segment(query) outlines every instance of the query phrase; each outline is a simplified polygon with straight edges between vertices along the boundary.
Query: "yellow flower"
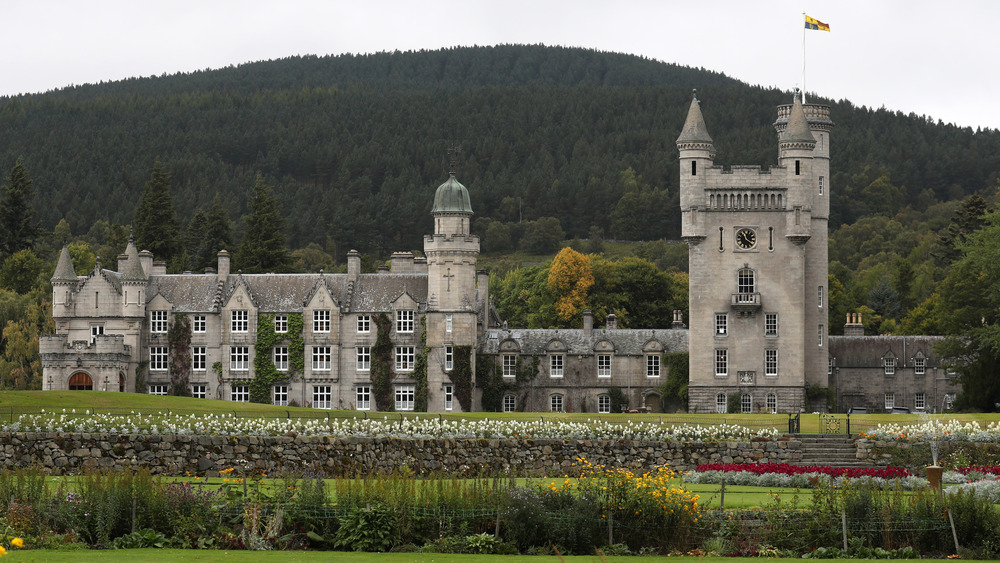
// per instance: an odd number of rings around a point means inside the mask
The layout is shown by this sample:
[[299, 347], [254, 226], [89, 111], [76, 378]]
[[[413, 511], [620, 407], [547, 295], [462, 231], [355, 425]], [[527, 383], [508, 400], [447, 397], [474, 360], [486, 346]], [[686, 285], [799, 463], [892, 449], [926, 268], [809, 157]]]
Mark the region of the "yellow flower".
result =
[[11, 541], [11, 546], [19, 548], [23, 548], [24, 544], [24, 542], [22, 538], [16, 537]]
[[0, 546], [0, 557], [4, 556], [5, 555], [7, 550], [1, 545]]

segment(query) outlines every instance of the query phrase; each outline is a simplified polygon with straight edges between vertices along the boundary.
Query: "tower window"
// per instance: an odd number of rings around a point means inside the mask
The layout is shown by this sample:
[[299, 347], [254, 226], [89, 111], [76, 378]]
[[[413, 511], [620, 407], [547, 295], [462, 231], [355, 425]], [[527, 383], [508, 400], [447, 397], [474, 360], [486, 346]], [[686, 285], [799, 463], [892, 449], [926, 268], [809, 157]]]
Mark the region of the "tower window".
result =
[[697, 161], [692, 161], [691, 164], [691, 175], [696, 177], [697, 173]]
[[755, 275], [753, 270], [749, 268], [741, 268], [738, 273], [738, 293], [742, 294], [753, 293], [755, 292]]
[[824, 193], [824, 177], [819, 175], [818, 190], [819, 195], [823, 195]]
[[800, 175], [800, 162], [801, 161], [797, 160], [795, 162], [795, 174], [796, 176]]

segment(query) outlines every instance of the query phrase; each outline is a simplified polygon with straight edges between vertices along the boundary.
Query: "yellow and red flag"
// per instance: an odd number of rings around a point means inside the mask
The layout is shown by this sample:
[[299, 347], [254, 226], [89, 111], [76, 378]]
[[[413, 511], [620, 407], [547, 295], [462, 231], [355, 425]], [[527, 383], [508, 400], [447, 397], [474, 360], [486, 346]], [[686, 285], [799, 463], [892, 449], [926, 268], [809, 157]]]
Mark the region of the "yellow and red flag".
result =
[[811, 17], [807, 15], [805, 17], [805, 29], [817, 30], [824, 31], [830, 31], [830, 27], [829, 25]]

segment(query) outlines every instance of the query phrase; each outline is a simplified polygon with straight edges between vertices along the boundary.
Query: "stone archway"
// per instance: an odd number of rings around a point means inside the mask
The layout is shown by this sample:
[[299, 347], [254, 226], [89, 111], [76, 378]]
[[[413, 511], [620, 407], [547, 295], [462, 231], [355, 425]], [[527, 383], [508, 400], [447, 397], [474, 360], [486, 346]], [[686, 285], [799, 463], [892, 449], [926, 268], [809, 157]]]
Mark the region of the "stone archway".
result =
[[69, 390], [93, 390], [93, 381], [87, 373], [83, 372], [76, 372], [71, 377], [69, 381]]
[[659, 392], [652, 390], [648, 390], [643, 393], [643, 405], [646, 409], [646, 412], [657, 413], [662, 412], [661, 401], [661, 396]]

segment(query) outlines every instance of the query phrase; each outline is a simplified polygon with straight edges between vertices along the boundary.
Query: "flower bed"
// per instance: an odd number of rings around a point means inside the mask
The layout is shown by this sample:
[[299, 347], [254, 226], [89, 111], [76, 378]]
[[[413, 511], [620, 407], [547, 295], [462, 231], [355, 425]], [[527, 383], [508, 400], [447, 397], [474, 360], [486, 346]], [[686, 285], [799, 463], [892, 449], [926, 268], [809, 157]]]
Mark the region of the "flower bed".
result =
[[899, 424], [880, 424], [875, 428], [859, 435], [864, 438], [886, 441], [961, 441], [986, 442], [1000, 442], [1000, 422], [992, 422], [984, 428], [977, 422], [962, 423], [956, 420], [942, 421], [933, 420], [924, 423], [907, 425]]
[[367, 419], [268, 419], [238, 418], [232, 415], [170, 415], [166, 413], [117, 415], [104, 414], [84, 415], [63, 412], [21, 416], [18, 421], [0, 427], [6, 432], [60, 432], [81, 433], [264, 436], [277, 436], [292, 433], [305, 436], [340, 436], [430, 439], [437, 438], [480, 438], [575, 439], [698, 442], [772, 440], [779, 436], [778, 429], [752, 429], [737, 425], [698, 426], [694, 425], [668, 425], [649, 422], [629, 422], [621, 424], [590, 420], [579, 422], [556, 421], [480, 420], [405, 419], [397, 420]]
[[831, 477], [841, 477], [856, 478], [875, 477], [887, 479], [900, 478], [912, 476], [909, 471], [901, 467], [888, 467], [840, 468], [825, 466], [801, 466], [784, 463], [732, 464], [715, 463], [698, 465], [696, 471], [702, 472], [708, 471], [731, 472], [747, 472], [759, 475], [770, 473], [789, 475], [808, 474], [825, 475]]

